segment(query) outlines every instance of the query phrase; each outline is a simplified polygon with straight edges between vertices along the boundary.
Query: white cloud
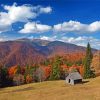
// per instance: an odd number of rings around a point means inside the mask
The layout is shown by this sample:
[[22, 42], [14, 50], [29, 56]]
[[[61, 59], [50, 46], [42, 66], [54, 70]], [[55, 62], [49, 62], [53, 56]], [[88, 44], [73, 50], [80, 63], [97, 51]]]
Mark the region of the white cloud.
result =
[[41, 36], [40, 39], [45, 40], [50, 40], [50, 37], [45, 36]]
[[8, 40], [6, 39], [7, 37], [8, 36], [2, 35], [0, 33], [0, 42]]
[[40, 13], [49, 13], [53, 10], [52, 9], [49, 5], [49, 7], [41, 7], [40, 9]]
[[19, 33], [41, 33], [45, 32], [50, 31], [52, 27], [47, 25], [40, 24], [33, 22], [29, 22], [25, 24], [23, 29], [20, 30]]
[[0, 38], [0, 41], [4, 41], [4, 39], [2, 38]]
[[62, 36], [61, 41], [70, 43], [75, 44], [81, 46], [87, 46], [87, 43], [90, 42], [92, 48], [95, 48], [100, 49], [100, 39], [95, 39], [97, 38], [83, 36], [79, 36], [79, 37], [74, 38], [76, 37], [63, 37]]
[[91, 32], [93, 32], [100, 31], [100, 21], [96, 21], [96, 22], [91, 23], [89, 26], [88, 30]]
[[53, 41], [57, 40], [57, 36], [49, 36], [51, 37], [45, 36], [40, 36], [40, 39], [45, 40]]
[[11, 30], [12, 26], [9, 25], [5, 25], [1, 23], [0, 26], [0, 33], [10, 30]]
[[12, 6], [4, 6], [4, 9], [8, 11], [7, 15], [8, 13], [8, 17], [7, 20], [9, 17], [9, 21], [12, 23], [19, 22], [17, 21], [21, 22], [25, 22], [29, 20], [28, 19], [34, 18], [38, 15], [36, 13], [31, 10], [33, 10], [32, 6], [27, 5], [17, 6], [18, 5], [14, 3]]
[[72, 21], [68, 21], [70, 22], [65, 22], [61, 24], [54, 25], [54, 29], [55, 31], [68, 32], [72, 32], [76, 31], [79, 32], [80, 30], [84, 30], [86, 27], [86, 25], [79, 23], [81, 22]]
[[0, 12], [0, 28], [1, 26], [0, 31], [1, 32], [7, 31], [10, 27], [11, 29], [11, 25], [14, 23], [19, 22], [27, 22], [31, 19], [33, 19], [40, 15], [42, 13], [48, 13], [52, 11], [52, 8], [50, 7], [34, 6], [30, 5], [25, 5], [17, 6], [17, 5], [15, 2], [12, 6], [6, 5], [3, 6], [3, 7], [5, 11], [4, 12]]
[[60, 24], [54, 25], [54, 29], [52, 29], [56, 32], [63, 32], [67, 33], [71, 32], [80, 33], [91, 33], [95, 32], [100, 31], [100, 21], [97, 21], [90, 24], [84, 24], [77, 21], [68, 21], [70, 22], [65, 22]]
[[51, 37], [45, 36], [40, 36], [40, 39], [44, 40], [55, 41], [60, 41], [73, 44], [80, 46], [82, 46], [86, 47], [88, 42], [90, 43], [92, 48], [99, 49], [100, 51], [100, 39], [95, 39], [97, 38], [83, 36], [75, 37], [66, 37], [64, 36], [59, 38], [59, 37], [55, 35], [56, 36], [49, 36]]

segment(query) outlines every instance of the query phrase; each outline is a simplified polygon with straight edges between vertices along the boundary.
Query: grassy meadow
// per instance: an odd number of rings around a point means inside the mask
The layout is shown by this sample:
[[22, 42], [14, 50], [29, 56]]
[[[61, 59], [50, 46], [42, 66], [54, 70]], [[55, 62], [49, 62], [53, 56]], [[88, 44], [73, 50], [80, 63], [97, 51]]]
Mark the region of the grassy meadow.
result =
[[97, 78], [86, 80], [85, 79], [83, 84], [79, 84], [72, 86], [68, 84], [64, 83], [66, 82], [62, 80], [56, 81], [48, 81], [40, 83], [35, 83], [24, 85], [12, 87], [2, 88], [0, 90], [0, 100], [100, 100], [100, 77], [97, 77]]

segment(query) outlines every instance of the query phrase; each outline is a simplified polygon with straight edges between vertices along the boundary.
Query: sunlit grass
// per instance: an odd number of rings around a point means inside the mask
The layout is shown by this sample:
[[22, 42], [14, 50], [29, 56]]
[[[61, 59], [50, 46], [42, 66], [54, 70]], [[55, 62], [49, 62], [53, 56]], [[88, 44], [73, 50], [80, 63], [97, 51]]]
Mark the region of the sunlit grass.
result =
[[80, 84], [73, 86], [70, 85], [65, 83], [65, 81], [50, 81], [39, 83], [34, 83], [20, 86], [12, 87], [11, 87], [0, 89], [0, 100], [100, 100], [100, 77], [96, 77], [98, 78], [87, 80], [84, 81], [90, 81], [83, 84]]

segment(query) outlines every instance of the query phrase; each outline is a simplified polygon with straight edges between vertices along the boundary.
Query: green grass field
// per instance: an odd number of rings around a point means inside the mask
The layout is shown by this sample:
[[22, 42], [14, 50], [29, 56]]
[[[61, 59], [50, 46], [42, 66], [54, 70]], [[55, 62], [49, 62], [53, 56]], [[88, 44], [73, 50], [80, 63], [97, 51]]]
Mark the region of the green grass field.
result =
[[97, 78], [86, 80], [84, 81], [90, 81], [88, 82], [84, 82], [84, 84], [80, 84], [73, 86], [70, 85], [65, 83], [65, 81], [50, 81], [39, 83], [34, 83], [20, 86], [4, 88], [0, 89], [0, 100], [100, 100], [100, 77], [97, 77]]

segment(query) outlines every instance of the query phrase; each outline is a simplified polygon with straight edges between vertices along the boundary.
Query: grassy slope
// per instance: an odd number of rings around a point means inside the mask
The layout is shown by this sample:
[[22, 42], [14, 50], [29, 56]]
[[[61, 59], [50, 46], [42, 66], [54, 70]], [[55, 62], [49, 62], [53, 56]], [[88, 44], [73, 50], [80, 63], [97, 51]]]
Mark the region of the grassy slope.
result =
[[100, 77], [98, 77], [94, 79], [90, 79], [89, 82], [82, 84], [80, 84], [73, 86], [66, 84], [65, 85], [65, 81], [50, 81], [46, 82], [38, 83], [29, 84], [20, 86], [4, 88], [5, 89], [0, 89], [0, 100], [100, 100]]

